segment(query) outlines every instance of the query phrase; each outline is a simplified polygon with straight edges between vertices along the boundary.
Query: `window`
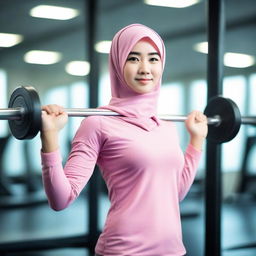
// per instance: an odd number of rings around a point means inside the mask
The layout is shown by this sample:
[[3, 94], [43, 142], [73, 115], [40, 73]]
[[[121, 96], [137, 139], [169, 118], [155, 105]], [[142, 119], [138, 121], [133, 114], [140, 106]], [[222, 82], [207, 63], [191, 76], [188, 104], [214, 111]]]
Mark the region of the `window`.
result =
[[[188, 111], [197, 110], [204, 112], [204, 110], [207, 104], [207, 85], [205, 80], [196, 80], [192, 82], [189, 88], [189, 98], [188, 103], [189, 101]], [[206, 142], [204, 145], [203, 151], [203, 155], [202, 159], [199, 164], [198, 173], [197, 171], [197, 176], [201, 176], [202, 174], [202, 172], [205, 168], [205, 158], [206, 148], [205, 150]]]
[[248, 115], [251, 115], [256, 116], [256, 102], [255, 98], [256, 92], [256, 74], [254, 74], [250, 76], [249, 81], [249, 93], [248, 98], [249, 104]]
[[[185, 105], [185, 97], [183, 88], [183, 84], [179, 83], [172, 83], [170, 84], [166, 84], [162, 85], [160, 92], [158, 103], [158, 113], [160, 114], [181, 115], [185, 115], [186, 108]], [[184, 148], [186, 144], [186, 136], [184, 123], [180, 123], [176, 123], [177, 128], [180, 138], [180, 144], [182, 148]]]
[[[8, 107], [7, 98], [7, 76], [5, 71], [0, 69], [0, 104], [0, 108], [6, 108]], [[0, 130], [0, 137], [2, 137], [7, 136], [8, 132], [8, 121], [1, 121]]]
[[[249, 86], [248, 105], [248, 115], [251, 116], [256, 116], [256, 102], [255, 98], [256, 92], [256, 74], [254, 74], [250, 76], [249, 81]], [[248, 168], [251, 173], [256, 173], [256, 145], [255, 145], [250, 153], [248, 161]], [[246, 126], [247, 130], [247, 134], [250, 136], [256, 136], [256, 127], [254, 126]]]
[[[222, 171], [239, 171], [241, 164], [242, 158], [240, 153], [244, 151], [245, 139], [245, 126], [241, 126], [240, 130], [237, 136], [231, 141], [223, 144], [222, 149]], [[232, 99], [236, 103], [240, 110], [241, 114], [245, 114], [246, 108], [246, 79], [242, 76], [235, 76], [231, 77], [225, 77], [223, 85], [223, 96]]]
[[161, 114], [182, 115], [183, 115], [185, 111], [184, 102], [183, 86], [179, 83], [174, 83], [172, 84], [166, 84], [162, 86], [160, 93], [158, 104], [158, 113]]
[[[89, 85], [82, 81], [81, 82], [77, 82], [72, 84], [69, 88], [69, 106], [67, 107], [74, 108], [88, 108], [89, 103], [88, 98], [89, 93], [88, 90], [88, 86]], [[69, 134], [69, 138], [72, 139], [80, 125], [81, 121], [85, 118], [83, 117], [79, 117], [73, 118], [71, 117], [67, 125], [68, 125]]]
[[194, 110], [198, 110], [204, 112], [204, 110], [207, 104], [207, 85], [205, 80], [196, 80], [192, 82], [190, 88], [189, 109], [190, 111]]
[[107, 73], [100, 77], [99, 86], [99, 106], [108, 105], [111, 98], [111, 88], [109, 76], [109, 73]]
[[[21, 173], [25, 168], [24, 154], [23, 156], [24, 151], [23, 149], [24, 141], [20, 141], [16, 139], [13, 137], [11, 137], [6, 147], [4, 154], [3, 160], [3, 164], [4, 172], [11, 176], [13, 176]], [[0, 108], [8, 108], [7, 97], [7, 75], [5, 71], [0, 69]], [[1, 137], [5, 136], [9, 133], [8, 122], [9, 121], [2, 121], [1, 119], [0, 131], [0, 135]], [[15, 155], [15, 161], [13, 160]]]

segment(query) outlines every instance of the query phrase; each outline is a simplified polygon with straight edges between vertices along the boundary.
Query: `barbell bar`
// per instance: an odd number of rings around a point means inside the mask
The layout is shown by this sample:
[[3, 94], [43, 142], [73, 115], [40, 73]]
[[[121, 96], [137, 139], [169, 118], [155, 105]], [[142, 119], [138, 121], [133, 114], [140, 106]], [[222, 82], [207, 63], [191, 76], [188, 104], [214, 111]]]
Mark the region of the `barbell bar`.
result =
[[[40, 99], [38, 94], [34, 87], [28, 86], [22, 86], [15, 89], [12, 94], [7, 108], [0, 109], [0, 120], [8, 120], [11, 132], [14, 137], [21, 140], [34, 138], [40, 130], [42, 125], [41, 114], [41, 108]], [[208, 130], [208, 139], [218, 144], [230, 141], [236, 136], [242, 123], [256, 125], [256, 117], [241, 117], [239, 109], [235, 103], [230, 99], [218, 96], [211, 99], [207, 105], [204, 112], [207, 116]], [[65, 111], [70, 117], [85, 117], [97, 115], [110, 116], [121, 116], [117, 113], [109, 110], [100, 109], [76, 108], [66, 108]], [[186, 116], [176, 115], [159, 115], [159, 119], [180, 122], [184, 122], [187, 118]]]
[[[101, 109], [91, 108], [64, 108], [64, 110], [70, 118], [71, 117], [75, 117], [100, 116], [119, 116], [121, 115], [113, 111]], [[23, 112], [24, 110], [21, 108], [0, 108], [0, 120], [19, 120], [22, 118]], [[187, 116], [178, 115], [162, 114], [157, 116], [162, 120], [178, 122], [185, 122], [187, 118]], [[249, 124], [256, 125], [256, 117], [245, 116], [241, 118], [241, 123], [244, 124]], [[211, 117], [207, 118], [207, 121], [208, 125], [218, 125], [221, 121], [219, 116], [214, 116], [216, 117]]]
[[[70, 118], [71, 117], [78, 117], [99, 116], [122, 116], [116, 112], [108, 110], [103, 109], [89, 108], [64, 108], [64, 110]], [[12, 108], [2, 109], [0, 107], [0, 120], [21, 120], [23, 117], [24, 113], [24, 109], [22, 108]], [[157, 117], [163, 120], [178, 122], [182, 122], [186, 121], [187, 117], [186, 116], [176, 115], [162, 114]], [[214, 125], [218, 125], [221, 121], [219, 116], [214, 116], [216, 117], [211, 117], [207, 118], [207, 122], [210, 126], [212, 124]]]

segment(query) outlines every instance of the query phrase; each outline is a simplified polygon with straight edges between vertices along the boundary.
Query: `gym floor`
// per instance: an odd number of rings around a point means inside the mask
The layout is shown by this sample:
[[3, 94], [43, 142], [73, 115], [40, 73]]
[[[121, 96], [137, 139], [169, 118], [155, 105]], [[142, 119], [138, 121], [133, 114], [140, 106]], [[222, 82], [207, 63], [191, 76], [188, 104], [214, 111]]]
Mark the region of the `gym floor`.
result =
[[[41, 204], [36, 206], [16, 209], [0, 209], [0, 242], [17, 241], [23, 240], [72, 236], [87, 233], [87, 212], [86, 195], [82, 194], [71, 206], [63, 211], [57, 212], [50, 209], [47, 203]], [[223, 249], [222, 256], [256, 256], [256, 247], [252, 248], [235, 250], [226, 250], [227, 248], [245, 244], [256, 243], [256, 202], [250, 199], [246, 199], [223, 203], [222, 212], [222, 245]], [[181, 204], [182, 221], [183, 231], [183, 238], [187, 251], [187, 256], [204, 256], [204, 202], [202, 197], [194, 196], [189, 195]], [[74, 248], [70, 249], [60, 249], [21, 253], [11, 253], [5, 255], [9, 256], [70, 256], [89, 256], [88, 250], [79, 248]], [[105, 217], [109, 206], [109, 202], [106, 196], [102, 196], [100, 200], [100, 227], [103, 226]]]

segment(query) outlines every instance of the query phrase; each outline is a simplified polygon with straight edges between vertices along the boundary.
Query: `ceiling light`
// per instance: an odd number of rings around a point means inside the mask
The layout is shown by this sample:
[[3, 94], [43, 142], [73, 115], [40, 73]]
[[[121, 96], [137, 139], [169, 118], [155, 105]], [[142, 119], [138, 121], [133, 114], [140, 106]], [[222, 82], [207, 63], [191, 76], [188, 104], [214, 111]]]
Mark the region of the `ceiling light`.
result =
[[179, 8], [183, 8], [188, 7], [197, 3], [201, 1], [199, 0], [144, 0], [144, 3], [148, 5], [160, 6], [165, 7]]
[[30, 10], [30, 15], [33, 17], [51, 19], [64, 20], [68, 20], [78, 16], [79, 12], [75, 9], [67, 8], [57, 6], [41, 5], [40, 5], [35, 7]]
[[102, 53], [106, 53], [106, 54], [110, 52], [111, 45], [112, 41], [101, 41], [97, 43], [96, 42], [95, 48], [97, 52]]
[[28, 63], [34, 64], [38, 64], [47, 65], [56, 63], [61, 60], [61, 53], [57, 52], [49, 51], [45, 51], [34, 50], [27, 52], [24, 56], [24, 61]]
[[[224, 65], [230, 67], [241, 68], [245, 68], [251, 66], [255, 64], [255, 59], [253, 56], [239, 53], [229, 53], [229, 52], [224, 54]], [[195, 44], [193, 48], [197, 51], [206, 54], [208, 54], [208, 42], [203, 42]]]
[[193, 48], [195, 49], [193, 50], [206, 54], [208, 53], [208, 42], [203, 42], [195, 44]]
[[23, 40], [23, 36], [16, 34], [4, 33], [0, 33], [0, 47], [11, 47], [19, 43]]
[[240, 68], [245, 68], [251, 66], [255, 64], [255, 58], [252, 56], [244, 54], [236, 53], [225, 53], [224, 58], [224, 65], [229, 67]]
[[77, 76], [85, 76], [89, 74], [90, 70], [90, 64], [86, 61], [72, 61], [68, 63], [65, 68], [66, 72], [72, 75]]

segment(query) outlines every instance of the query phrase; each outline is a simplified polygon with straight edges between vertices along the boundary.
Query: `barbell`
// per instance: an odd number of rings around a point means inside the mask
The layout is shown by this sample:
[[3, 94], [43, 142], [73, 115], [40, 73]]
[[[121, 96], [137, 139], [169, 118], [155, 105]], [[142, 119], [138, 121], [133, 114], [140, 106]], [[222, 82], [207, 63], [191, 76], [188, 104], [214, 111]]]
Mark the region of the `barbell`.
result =
[[[35, 88], [28, 86], [22, 86], [15, 89], [12, 94], [7, 108], [0, 109], [0, 120], [8, 120], [10, 129], [13, 136], [19, 140], [30, 139], [34, 138], [40, 130], [42, 125], [41, 114], [41, 105], [39, 96]], [[207, 116], [208, 130], [207, 138], [211, 141], [218, 144], [230, 141], [236, 136], [239, 131], [241, 124], [249, 124], [256, 125], [256, 117], [241, 117], [239, 109], [235, 103], [230, 99], [219, 96], [210, 99], [203, 113]], [[65, 111], [70, 117], [85, 117], [94, 115], [113, 116], [120, 116], [120, 114], [109, 110], [81, 108], [66, 108]], [[158, 115], [160, 119], [179, 122], [185, 121], [187, 117], [186, 116], [172, 115]]]

